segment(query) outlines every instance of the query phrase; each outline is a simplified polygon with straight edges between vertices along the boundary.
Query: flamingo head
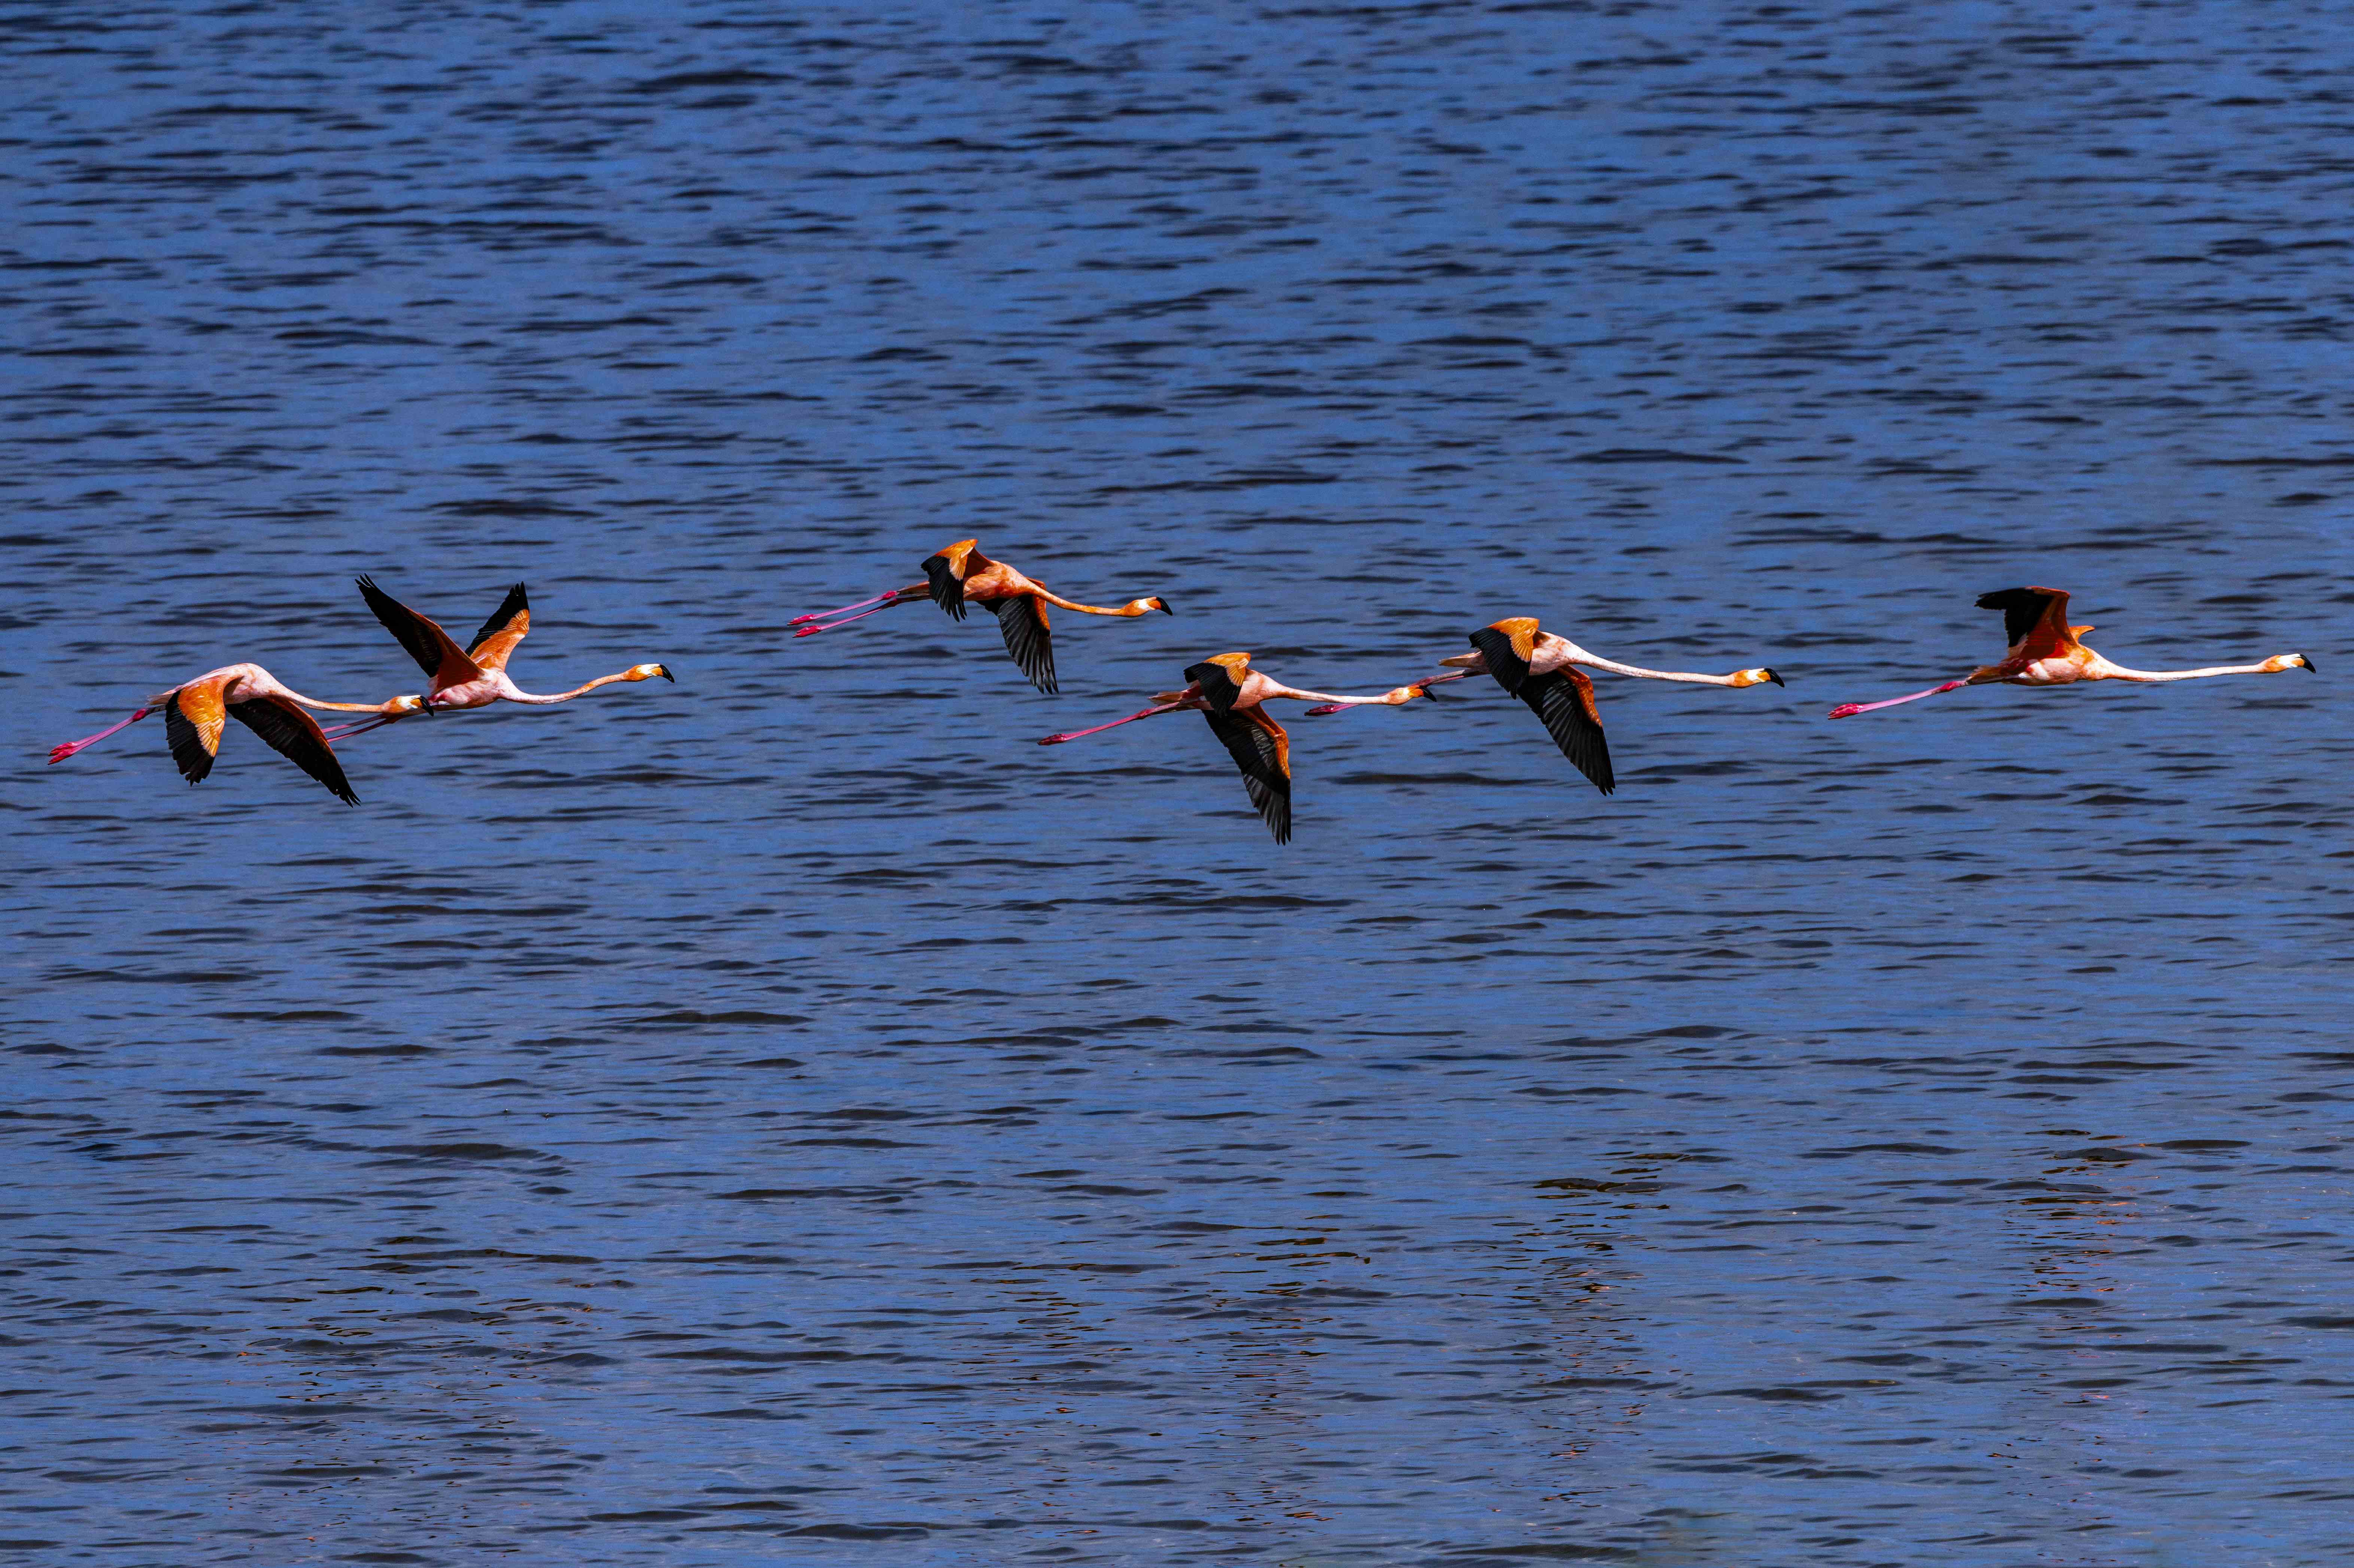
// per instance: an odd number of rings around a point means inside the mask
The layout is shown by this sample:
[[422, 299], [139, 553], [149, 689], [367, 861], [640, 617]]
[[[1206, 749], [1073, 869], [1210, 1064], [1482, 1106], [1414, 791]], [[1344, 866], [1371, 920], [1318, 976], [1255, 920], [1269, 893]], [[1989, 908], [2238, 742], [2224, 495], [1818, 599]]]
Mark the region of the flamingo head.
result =
[[2272, 657], [2264, 662], [2263, 668], [2265, 673], [2276, 673], [2294, 668], [2299, 668], [2317, 673], [2317, 670], [2308, 656], [2301, 653], [2290, 653]]
[[624, 679], [632, 682], [639, 682], [658, 676], [675, 684], [675, 677], [665, 664], [649, 662], [635, 665], [624, 673]]
[[1732, 683], [1739, 688], [1762, 683], [1770, 683], [1779, 686], [1786, 686], [1787, 683], [1776, 671], [1766, 667], [1755, 667], [1735, 672], [1732, 678]]

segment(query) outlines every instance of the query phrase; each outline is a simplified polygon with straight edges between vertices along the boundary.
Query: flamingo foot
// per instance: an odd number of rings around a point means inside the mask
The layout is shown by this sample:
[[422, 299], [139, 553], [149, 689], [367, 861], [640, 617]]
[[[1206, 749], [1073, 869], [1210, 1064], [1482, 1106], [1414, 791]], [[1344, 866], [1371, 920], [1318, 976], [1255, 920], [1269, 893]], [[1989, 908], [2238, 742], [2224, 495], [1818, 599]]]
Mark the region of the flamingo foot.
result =
[[127, 718], [91, 736], [53, 747], [48, 758], [49, 765], [54, 765], [71, 757], [137, 722], [155, 710], [143, 706]]

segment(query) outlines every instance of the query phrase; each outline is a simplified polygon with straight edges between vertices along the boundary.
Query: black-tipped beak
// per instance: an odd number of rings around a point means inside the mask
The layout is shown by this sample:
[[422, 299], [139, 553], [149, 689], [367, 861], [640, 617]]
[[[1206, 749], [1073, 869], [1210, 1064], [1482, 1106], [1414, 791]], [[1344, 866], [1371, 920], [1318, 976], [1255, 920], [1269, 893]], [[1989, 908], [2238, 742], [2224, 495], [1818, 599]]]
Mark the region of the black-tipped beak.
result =
[[1787, 687], [1787, 683], [1777, 673], [1770, 669], [1766, 669], [1764, 673], [1766, 679], [1778, 686]]
[[657, 665], [655, 673], [667, 682], [675, 683], [675, 677], [670, 668], [666, 665]]
[[1156, 599], [1155, 602], [1158, 608], [1165, 614], [1173, 615], [1173, 610], [1164, 599]]
[[2312, 673], [2317, 673], [2317, 669], [2308, 655], [2300, 654], [2299, 657], [2302, 667]]

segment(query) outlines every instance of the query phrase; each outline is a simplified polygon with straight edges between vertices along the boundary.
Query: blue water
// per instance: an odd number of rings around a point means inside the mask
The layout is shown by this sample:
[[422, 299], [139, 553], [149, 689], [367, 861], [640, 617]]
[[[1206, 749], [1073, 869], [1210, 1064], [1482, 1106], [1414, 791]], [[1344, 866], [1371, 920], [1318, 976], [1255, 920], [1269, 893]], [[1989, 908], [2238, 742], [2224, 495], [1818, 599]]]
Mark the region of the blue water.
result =
[[[2349, 567], [2347, 16], [2325, 6], [1544, 5], [855, 7], [611, 4], [0, 10], [6, 697], [0, 1546], [55, 1563], [1000, 1563], [2340, 1564], [2354, 1553], [2349, 1197]], [[200, 789], [179, 783], [153, 722], [56, 769], [42, 756], [178, 678], [249, 658], [311, 694], [372, 701], [419, 683], [347, 582], [359, 571], [463, 631], [525, 578], [536, 619], [514, 673], [541, 691], [652, 659], [680, 674], [565, 706], [415, 719], [342, 748], [363, 804], [347, 810], [239, 729]], [[1278, 852], [1213, 739], [1186, 716], [1043, 750], [1036, 736], [1131, 711], [1202, 655], [1239, 648], [1297, 685], [1368, 692], [1416, 676], [1513, 612], [1635, 663], [1788, 676], [1744, 692], [1597, 678], [1621, 789], [1600, 798], [1490, 682], [1429, 704], [1291, 723], [1299, 836]], [[1982, 591], [2063, 586], [2098, 648], [2143, 668], [2311, 652], [2321, 672], [2149, 689], [1981, 690], [1833, 725], [1826, 708], [1925, 685], [1999, 653]], [[915, 580], [921, 557], [962, 536], [1085, 600], [1166, 593], [1175, 618], [1056, 620], [1061, 697], [1032, 693], [986, 622], [912, 608], [799, 641], [790, 617]]]

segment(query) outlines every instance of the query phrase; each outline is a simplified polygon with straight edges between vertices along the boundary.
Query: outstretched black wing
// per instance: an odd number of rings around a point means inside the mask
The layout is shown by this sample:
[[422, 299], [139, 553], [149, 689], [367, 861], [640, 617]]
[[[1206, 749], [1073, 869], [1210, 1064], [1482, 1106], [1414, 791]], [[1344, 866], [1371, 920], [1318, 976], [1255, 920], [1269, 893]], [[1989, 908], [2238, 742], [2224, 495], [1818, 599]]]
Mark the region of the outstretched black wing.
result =
[[[207, 746], [196, 725], [182, 709], [182, 691], [172, 692], [163, 707], [167, 742], [173, 759], [184, 779], [192, 785], [206, 779], [216, 762], [214, 751]], [[211, 699], [217, 702], [217, 693], [210, 693]]]
[[377, 588], [365, 574], [355, 579], [370, 609], [431, 679], [434, 692], [479, 677], [481, 671], [437, 623], [415, 612]]
[[2007, 644], [2015, 647], [2044, 620], [2052, 601], [2056, 599], [2062, 607], [2062, 621], [2068, 595], [2055, 590], [2034, 588], [2016, 588], [1981, 595], [1975, 607], [1984, 609], [1999, 609], [2004, 615]]
[[930, 598], [955, 620], [963, 620], [967, 612], [961, 579], [957, 577], [947, 556], [936, 555], [923, 561], [921, 567], [928, 578]]
[[1183, 673], [1188, 683], [1198, 686], [1211, 711], [1222, 715], [1230, 711], [1242, 688], [1226, 666], [1211, 661], [1205, 661], [1186, 668]]
[[357, 804], [356, 797], [322, 730], [309, 715], [294, 706], [265, 698], [231, 704], [228, 711], [260, 736], [262, 740], [347, 804]]
[[1469, 641], [1483, 658], [1489, 671], [1508, 694], [1519, 695], [1530, 674], [1530, 667], [1515, 650], [1510, 635], [1491, 626], [1469, 633]]
[[1007, 652], [1039, 691], [1052, 694], [1057, 692], [1049, 627], [1044, 604], [1029, 595], [1019, 595], [988, 602], [986, 607], [995, 613]]
[[[525, 584], [518, 582], [510, 588], [501, 604], [465, 647], [468, 656], [485, 668], [493, 667], [484, 661], [491, 656], [485, 646], [496, 634], [514, 629], [514, 637], [497, 652], [497, 663], [503, 666], [514, 645], [528, 629], [528, 604]], [[524, 623], [519, 630], [513, 626], [519, 619]]]
[[1584, 673], [1571, 667], [1526, 678], [1518, 693], [1539, 717], [1564, 756], [1606, 796], [1615, 792], [1615, 779], [1603, 727], [1595, 701], [1592, 682]]
[[1226, 713], [1205, 711], [1204, 717], [1242, 773], [1249, 798], [1279, 844], [1288, 843], [1291, 834], [1291, 793], [1287, 734], [1257, 706]]

